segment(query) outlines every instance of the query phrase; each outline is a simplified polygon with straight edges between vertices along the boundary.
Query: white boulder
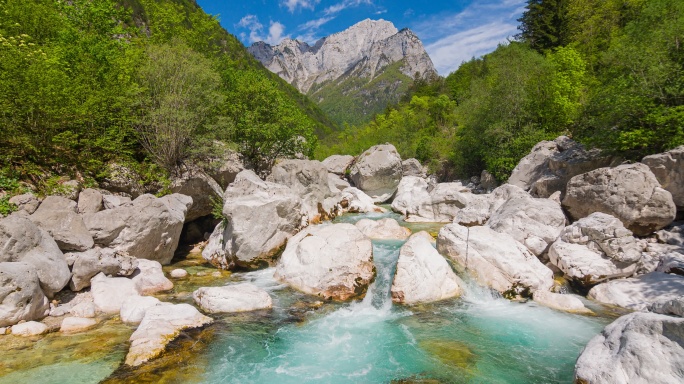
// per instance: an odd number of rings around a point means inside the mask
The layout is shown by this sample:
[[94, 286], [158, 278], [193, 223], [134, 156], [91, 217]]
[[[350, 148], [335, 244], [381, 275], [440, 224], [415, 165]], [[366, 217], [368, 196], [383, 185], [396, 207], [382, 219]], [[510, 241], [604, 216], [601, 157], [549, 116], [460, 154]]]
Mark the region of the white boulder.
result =
[[395, 219], [388, 218], [378, 220], [364, 219], [359, 220], [355, 225], [363, 234], [372, 239], [389, 240], [405, 240], [411, 236], [411, 232], [408, 228], [402, 227], [399, 224]]
[[192, 294], [195, 301], [205, 312], [212, 313], [225, 313], [244, 312], [271, 308], [273, 304], [271, 297], [266, 291], [250, 283], [244, 283], [218, 287], [201, 287]]
[[393, 145], [389, 144], [383, 145], [376, 145], [367, 150], [360, 155], [350, 169], [350, 177], [355, 186], [366, 193], [373, 198], [376, 203], [383, 203], [391, 199], [396, 191], [403, 174], [402, 161], [400, 156]]

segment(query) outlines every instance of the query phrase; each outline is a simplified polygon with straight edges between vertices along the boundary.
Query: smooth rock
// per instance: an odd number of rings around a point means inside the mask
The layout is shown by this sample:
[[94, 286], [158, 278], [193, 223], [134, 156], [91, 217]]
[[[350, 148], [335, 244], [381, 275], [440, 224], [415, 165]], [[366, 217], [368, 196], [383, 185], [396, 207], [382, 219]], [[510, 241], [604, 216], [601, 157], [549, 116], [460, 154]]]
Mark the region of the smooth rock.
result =
[[73, 333], [82, 332], [94, 328], [98, 323], [95, 319], [91, 318], [67, 317], [63, 319], [61, 324], [60, 331], [63, 333]]
[[288, 284], [294, 288], [309, 294], [321, 296], [327, 299], [340, 300], [346, 300], [364, 293], [375, 275], [372, 253], [372, 242], [353, 225], [345, 224], [320, 225], [309, 227], [290, 239], [276, 267], [275, 278]]
[[392, 209], [396, 212], [403, 214], [408, 222], [452, 222], [458, 213], [478, 198], [460, 183], [442, 183], [432, 186], [424, 179], [413, 176], [407, 176], [401, 179], [394, 201], [392, 203]]
[[184, 278], [188, 276], [188, 272], [186, 270], [182, 269], [175, 269], [171, 271], [170, 274], [171, 277], [176, 279], [180, 279]]
[[112, 314], [119, 313], [122, 305], [124, 301], [133, 296], [140, 296], [134, 282], [130, 279], [122, 277], [116, 277], [114, 278], [106, 277], [102, 272], [91, 279], [91, 291], [94, 303], [98, 311], [107, 314]]
[[103, 197], [102, 193], [94, 189], [88, 188], [79, 193], [77, 209], [79, 214], [91, 213], [95, 213], [103, 209]]
[[328, 184], [331, 191], [336, 192], [340, 192], [352, 186], [347, 182], [348, 181], [342, 179], [341, 177], [336, 175], [332, 173], [328, 173]]
[[387, 212], [383, 207], [376, 206], [373, 199], [362, 191], [354, 187], [350, 187], [343, 190], [340, 196], [340, 205], [346, 212], [354, 213]]
[[414, 176], [423, 178], [427, 177], [427, 172], [425, 168], [421, 165], [420, 161], [414, 158], [410, 158], [402, 162], [402, 172], [403, 176]]
[[85, 251], [93, 247], [94, 243], [93, 238], [86, 227], [81, 216], [70, 210], [51, 210], [45, 205], [41, 205], [35, 213], [30, 216], [31, 221], [35, 223], [41, 228], [47, 231], [53, 238], [62, 251]]
[[28, 193], [24, 194], [18, 195], [9, 199], [9, 203], [16, 205], [18, 210], [26, 212], [28, 214], [33, 214], [38, 208], [41, 202], [33, 193]]
[[408, 228], [402, 227], [399, 224], [395, 219], [389, 218], [385, 218], [380, 220], [360, 219], [355, 225], [363, 234], [372, 239], [387, 240], [403, 240], [407, 239], [411, 236], [411, 232]]
[[667, 274], [659, 272], [651, 273], [632, 278], [628, 278], [616, 280], [597, 285], [590, 290], [587, 297], [604, 304], [613, 305], [634, 310], [646, 310], [650, 305], [660, 301], [676, 299], [684, 296], [684, 277], [676, 275]]
[[684, 276], [684, 249], [681, 249], [681, 252], [671, 252], [667, 254], [662, 255], [656, 269], [659, 272], [670, 273]]
[[450, 257], [455, 263], [459, 271], [466, 271], [475, 277], [479, 283], [492, 288], [506, 295], [526, 295], [538, 290], [549, 291], [553, 285], [553, 273], [522, 244], [516, 241], [512, 236], [496, 232], [488, 227], [465, 227], [458, 224], [450, 224], [445, 226], [440, 230], [437, 241], [437, 248], [440, 254]]
[[142, 320], [148, 309], [163, 303], [160, 300], [151, 296], [132, 296], [123, 301], [120, 311], [120, 315], [121, 321], [127, 324], [139, 324]]
[[412, 304], [437, 301], [459, 296], [462, 291], [461, 286], [463, 282], [452, 270], [448, 263], [437, 251], [432, 245], [433, 239], [427, 232], [419, 232], [410, 237], [408, 241], [402, 246], [397, 264], [397, 268], [391, 288], [392, 300], [397, 303]]
[[271, 308], [273, 304], [270, 296], [267, 292], [252, 284], [248, 283], [242, 283], [218, 287], [203, 287], [196, 290], [193, 294], [193, 299], [205, 312], [212, 313], [225, 313], [244, 312]]
[[575, 383], [600, 384], [606, 383], [619, 384], [647, 383], [652, 384], [666, 384], [684, 382], [684, 346], [682, 341], [684, 333], [684, 319], [649, 313], [632, 313], [619, 318], [609, 325], [598, 335], [591, 339], [580, 355], [575, 365]]
[[57, 244], [45, 230], [41, 229], [29, 219], [20, 215], [14, 214], [0, 220], [0, 262], [21, 262], [31, 265], [36, 272], [42, 289], [45, 294], [49, 298], [64, 288], [72, 276], [65, 258]]
[[163, 273], [162, 266], [159, 262], [151, 260], [140, 259], [138, 262], [138, 270], [133, 274], [132, 279], [138, 292], [142, 295], [151, 295], [160, 292], [167, 291], [173, 289], [174, 285]]
[[671, 193], [674, 202], [679, 210], [684, 210], [684, 146], [680, 146], [672, 150], [663, 153], [647, 156], [641, 161], [648, 166], [664, 189]]
[[646, 165], [638, 163], [636, 164], [626, 164], [613, 168], [602, 168], [573, 177], [568, 184], [566, 194], [563, 200], [563, 205], [573, 219], [577, 220], [596, 212], [601, 212], [615, 216], [622, 221], [625, 226], [638, 236], [645, 236], [668, 225], [675, 219], [676, 207], [669, 192], [661, 188], [657, 179]]
[[42, 335], [48, 333], [48, 329], [47, 325], [39, 322], [33, 321], [29, 321], [24, 323], [18, 324], [11, 327], [11, 335], [26, 337]]
[[94, 318], [96, 315], [96, 308], [93, 302], [82, 302], [72, 307], [69, 312], [73, 316], [81, 318]]
[[509, 184], [505, 184], [494, 189], [491, 193], [472, 196], [470, 201], [466, 207], [459, 210], [454, 219], [454, 223], [460, 224], [466, 226], [473, 226], [486, 224], [490, 217], [495, 212], [506, 202], [514, 198], [530, 198], [529, 194], [519, 187]]
[[383, 145], [376, 145], [367, 150], [360, 155], [350, 169], [350, 177], [355, 186], [373, 198], [376, 203], [383, 203], [391, 199], [397, 189], [403, 173], [401, 158], [393, 145], [389, 144]]
[[53, 196], [47, 196], [41, 203], [39, 207], [46, 211], [69, 211], [77, 213], [77, 203], [71, 199], [66, 198], [61, 196], [51, 195]]
[[104, 209], [112, 209], [131, 203], [132, 201], [130, 197], [114, 195], [103, 195], [103, 205]]
[[220, 200], [223, 193], [223, 190], [217, 182], [203, 171], [197, 168], [192, 167], [180, 175], [172, 179], [170, 189], [173, 193], [185, 195], [192, 198], [192, 205], [185, 215], [185, 222], [190, 222], [205, 216], [211, 215], [213, 207], [213, 201]]
[[354, 156], [346, 155], [332, 155], [322, 161], [323, 165], [326, 167], [329, 172], [337, 175], [341, 176], [345, 175], [354, 161]]
[[109, 249], [104, 249], [94, 248], [84, 252], [78, 253], [71, 253], [64, 255], [68, 260], [72, 260], [72, 278], [69, 284], [72, 291], [76, 292], [90, 286], [90, 279], [102, 271], [105, 275], [121, 276], [129, 276], [134, 272], [138, 265], [138, 260], [130, 256], [125, 253]]
[[210, 318], [203, 315], [195, 308], [188, 304], [165, 304], [149, 308], [137, 329], [130, 337], [131, 346], [125, 360], [125, 364], [131, 366], [138, 366], [161, 355], [168, 344], [176, 338], [182, 330], [201, 327], [214, 321]]
[[49, 311], [49, 301], [41, 289], [38, 275], [30, 264], [19, 262], [0, 262], [0, 326], [4, 327], [12, 325], [24, 320], [28, 321], [45, 318]]
[[306, 160], [288, 159], [279, 162], [273, 167], [266, 181], [283, 185], [289, 188], [302, 199], [302, 210], [308, 217], [310, 222], [316, 221], [324, 215], [329, 215], [330, 213], [323, 209], [323, 204], [326, 199], [334, 197], [335, 193], [331, 190], [328, 180], [328, 169], [320, 161]]
[[554, 309], [568, 312], [588, 314], [593, 312], [584, 306], [581, 300], [573, 295], [567, 294], [562, 294], [538, 290], [533, 293], [533, 300], [542, 305]]

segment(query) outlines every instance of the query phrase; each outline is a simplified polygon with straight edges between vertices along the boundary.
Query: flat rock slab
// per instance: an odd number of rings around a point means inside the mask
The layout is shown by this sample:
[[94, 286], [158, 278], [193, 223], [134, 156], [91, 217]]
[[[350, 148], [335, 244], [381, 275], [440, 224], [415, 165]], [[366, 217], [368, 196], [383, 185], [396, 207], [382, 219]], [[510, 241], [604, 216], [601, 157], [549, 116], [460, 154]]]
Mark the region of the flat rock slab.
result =
[[98, 325], [96, 319], [90, 318], [71, 317], [67, 317], [63, 319], [60, 329], [61, 332], [66, 333], [75, 333], [85, 331], [93, 328]]
[[265, 291], [252, 284], [246, 283], [217, 287], [204, 287], [200, 288], [193, 293], [193, 297], [196, 303], [205, 311], [211, 313], [225, 313], [244, 312], [272, 308], [273, 303], [269, 294]]

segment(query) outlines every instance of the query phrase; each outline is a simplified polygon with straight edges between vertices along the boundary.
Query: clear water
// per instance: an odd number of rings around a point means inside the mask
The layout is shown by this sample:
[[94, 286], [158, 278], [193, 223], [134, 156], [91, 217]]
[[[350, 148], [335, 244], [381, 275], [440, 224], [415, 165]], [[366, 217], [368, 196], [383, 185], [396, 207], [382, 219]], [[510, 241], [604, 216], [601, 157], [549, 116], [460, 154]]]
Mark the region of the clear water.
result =
[[[176, 287], [164, 300], [190, 302], [189, 294], [199, 285], [249, 281], [268, 291], [274, 299], [274, 310], [214, 317], [218, 322], [207, 331], [212, 333], [206, 344], [184, 357], [184, 365], [174, 362], [162, 367], [154, 367], [136, 376], [109, 376], [109, 382], [135, 382], [262, 383], [397, 383], [421, 382], [462, 383], [571, 383], [574, 363], [582, 347], [609, 322], [608, 318], [572, 315], [526, 303], [509, 302], [470, 282], [463, 297], [432, 304], [409, 307], [393, 305], [389, 293], [402, 241], [374, 241], [374, 259], [378, 275], [364, 299], [349, 303], [320, 302], [317, 298], [299, 293], [273, 279], [273, 268], [247, 273], [224, 274], [211, 280], [202, 266], [187, 266], [198, 276]], [[50, 336], [36, 343], [25, 343], [0, 353], [0, 383], [35, 382], [66, 383], [96, 383], [110, 375], [123, 360], [131, 329], [114, 323], [93, 333], [69, 338]], [[402, 219], [397, 214], [344, 215], [336, 222], [354, 222], [365, 217], [376, 219], [387, 217]], [[407, 225], [414, 231], [437, 232], [440, 226], [432, 224]]]

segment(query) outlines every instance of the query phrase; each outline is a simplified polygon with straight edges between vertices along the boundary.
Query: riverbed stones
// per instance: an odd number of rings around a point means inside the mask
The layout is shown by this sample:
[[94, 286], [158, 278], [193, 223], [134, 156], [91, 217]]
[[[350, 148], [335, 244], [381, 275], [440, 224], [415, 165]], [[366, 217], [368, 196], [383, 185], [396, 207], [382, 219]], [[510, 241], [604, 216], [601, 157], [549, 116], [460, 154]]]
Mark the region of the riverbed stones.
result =
[[641, 250], [631, 232], [625, 228], [621, 221], [610, 215], [600, 212], [596, 212], [563, 229], [558, 239], [554, 242], [549, 251], [549, 256], [551, 263], [563, 271], [567, 278], [572, 279], [581, 284], [590, 287], [600, 282], [611, 279], [630, 276], [634, 274], [642, 257]]
[[672, 150], [658, 154], [647, 156], [642, 159], [642, 163], [646, 164], [653, 173], [663, 188], [672, 194], [673, 201], [679, 210], [684, 210], [684, 146], [680, 146]]
[[621, 220], [628, 229], [638, 236], [645, 236], [668, 225], [675, 219], [676, 207], [672, 199], [672, 195], [661, 187], [657, 179], [645, 164], [638, 163], [634, 164], [624, 164], [614, 168], [602, 168], [573, 177], [568, 184], [566, 194], [563, 200], [563, 205], [575, 221], [589, 215], [594, 212], [601, 212], [612, 215]]
[[632, 313], [619, 318], [604, 328], [600, 334], [591, 339], [582, 352], [575, 365], [575, 382], [592, 384], [607, 383], [623, 384], [638, 383], [666, 384], [682, 382], [684, 378], [684, 346], [682, 340], [684, 333], [684, 319], [651, 313]]
[[47, 297], [51, 297], [67, 285], [71, 276], [66, 259], [57, 244], [47, 232], [39, 227], [27, 218], [17, 214], [14, 214], [0, 220], [0, 262], [20, 262], [30, 265], [36, 272], [39, 279], [41, 288]]
[[49, 302], [40, 287], [40, 282], [37, 274], [34, 269], [30, 264], [18, 262], [0, 262], [0, 326], [3, 327], [15, 324], [23, 320], [27, 321], [44, 318], [49, 313]]
[[69, 284], [72, 291], [76, 292], [90, 286], [90, 279], [102, 271], [105, 275], [121, 276], [129, 276], [135, 271], [138, 265], [138, 260], [123, 252], [107, 249], [94, 248], [83, 252], [71, 253], [64, 255], [72, 266], [72, 278]]
[[142, 295], [149, 295], [173, 289], [174, 284], [164, 275], [161, 264], [159, 262], [151, 260], [140, 259], [137, 266], [138, 270], [133, 275], [132, 280], [138, 293]]
[[12, 335], [18, 336], [25, 337], [37, 336], [45, 334], [49, 332], [48, 326], [42, 323], [34, 321], [29, 321], [19, 324], [15, 325], [11, 327], [11, 331]]
[[593, 312], [587, 309], [580, 299], [570, 294], [562, 294], [546, 291], [538, 290], [533, 293], [533, 300], [542, 305], [554, 309], [574, 313], [579, 313], [586, 314]]
[[289, 188], [302, 199], [302, 210], [308, 217], [310, 222], [315, 221], [322, 215], [329, 214], [323, 207], [325, 200], [335, 195], [331, 189], [328, 182], [328, 169], [319, 161], [308, 160], [287, 159], [278, 162], [272, 169], [267, 181], [283, 185]]
[[217, 287], [204, 287], [200, 288], [193, 293], [193, 298], [196, 304], [200, 306], [205, 312], [212, 313], [226, 313], [245, 312], [271, 308], [273, 304], [271, 297], [266, 291], [250, 283], [243, 283]]
[[188, 304], [175, 304], [166, 303], [148, 308], [139, 326], [129, 339], [131, 343], [130, 348], [125, 360], [125, 364], [131, 366], [138, 366], [161, 355], [168, 344], [172, 341], [185, 329], [198, 328], [212, 323], [213, 319], [203, 315], [194, 307]]
[[81, 318], [94, 318], [96, 315], [96, 308], [93, 302], [82, 302], [75, 305], [70, 309], [69, 313], [73, 316]]
[[63, 333], [76, 333], [85, 331], [96, 327], [98, 323], [95, 319], [91, 318], [84, 318], [69, 316], [71, 317], [65, 317], [62, 322], [59, 330]]
[[407, 242], [401, 247], [396, 272], [391, 289], [392, 300], [397, 303], [410, 304], [432, 302], [460, 296], [462, 281], [458, 278], [444, 258], [434, 249], [432, 237], [426, 232], [420, 232], [411, 236]]
[[344, 211], [354, 213], [386, 212], [386, 211], [383, 207], [376, 206], [372, 198], [359, 189], [352, 187], [350, 187], [343, 190], [340, 196], [340, 205]]
[[324, 298], [343, 301], [355, 297], [364, 293], [375, 275], [373, 261], [371, 240], [358, 230], [354, 225], [343, 223], [308, 227], [290, 240], [276, 267], [275, 278], [288, 284], [294, 288], [309, 294], [316, 295]]
[[402, 161], [400, 156], [393, 145], [388, 144], [374, 146], [362, 153], [356, 160], [350, 169], [350, 177], [355, 186], [366, 193], [373, 198], [376, 203], [383, 203], [391, 199], [396, 191], [403, 174]]
[[519, 242], [523, 244], [536, 256], [541, 256], [546, 252], [550, 244], [554, 242], [565, 227], [566, 219], [560, 205], [549, 199], [527, 197], [510, 199], [501, 205], [491, 216], [486, 225], [497, 232], [509, 234]]
[[79, 194], [77, 209], [79, 214], [95, 213], [103, 209], [103, 197], [102, 193], [97, 190], [91, 188], [87, 188]]
[[147, 310], [163, 303], [158, 299], [151, 296], [131, 296], [124, 300], [121, 306], [119, 314], [122, 322], [129, 324], [139, 324], [142, 320]]
[[170, 190], [174, 193], [185, 195], [192, 198], [192, 204], [188, 209], [185, 215], [185, 222], [190, 222], [205, 216], [211, 215], [213, 207], [214, 201], [220, 200], [223, 193], [223, 189], [215, 180], [200, 169], [195, 167], [191, 167], [171, 181]]
[[378, 220], [364, 219], [359, 220], [355, 225], [363, 234], [372, 239], [385, 240], [404, 240], [411, 236], [411, 232], [408, 228], [402, 227], [399, 224], [395, 219], [388, 218]]
[[437, 248], [440, 254], [450, 257], [454, 262], [458, 270], [467, 272], [474, 276], [481, 284], [488, 286], [508, 296], [523, 295], [528, 295], [535, 291], [540, 290], [549, 291], [553, 285], [553, 272], [548, 268], [522, 244], [517, 241], [510, 235], [497, 232], [488, 227], [478, 226], [469, 228], [458, 224], [450, 224], [445, 226], [440, 230], [437, 241]]
[[660, 301], [676, 299], [684, 296], [684, 277], [677, 275], [667, 274], [659, 272], [654, 272], [636, 277], [616, 280], [597, 285], [590, 290], [587, 297], [604, 304], [617, 306], [634, 310], [645, 310], [651, 305]]
[[178, 269], [175, 269], [170, 272], [170, 276], [175, 279], [180, 279], [184, 278], [188, 276], [188, 272], [184, 269], [176, 268]]
[[104, 314], [112, 314], [119, 313], [122, 305], [124, 301], [133, 296], [140, 296], [134, 282], [130, 279], [122, 277], [107, 277], [102, 272], [91, 279], [91, 292], [93, 297], [93, 301], [97, 309]]
[[217, 226], [210, 238], [207, 246], [203, 252], [203, 257], [217, 267], [227, 269], [237, 266], [245, 268], [256, 268], [270, 263], [286, 243], [299, 229], [302, 224], [301, 199], [286, 186], [261, 180], [254, 172], [246, 170], [238, 175], [235, 180], [225, 191], [223, 213], [226, 219], [222, 225]]
[[354, 156], [348, 155], [332, 155], [321, 162], [327, 169], [331, 173], [335, 174], [339, 176], [344, 176], [347, 172], [354, 161]]

